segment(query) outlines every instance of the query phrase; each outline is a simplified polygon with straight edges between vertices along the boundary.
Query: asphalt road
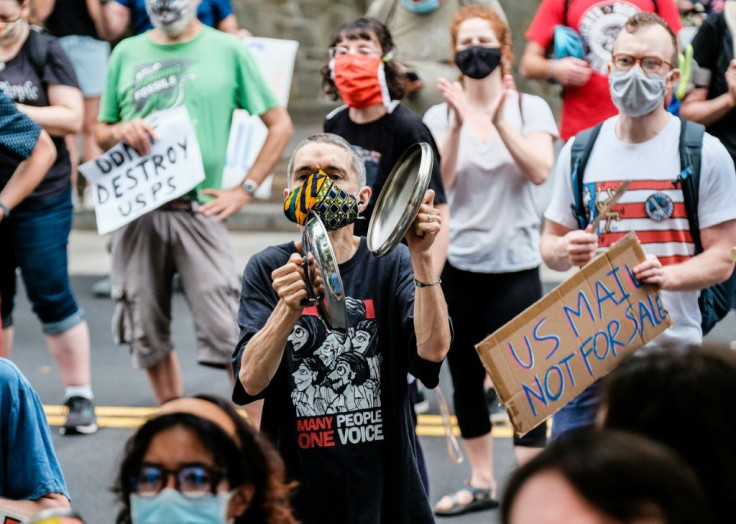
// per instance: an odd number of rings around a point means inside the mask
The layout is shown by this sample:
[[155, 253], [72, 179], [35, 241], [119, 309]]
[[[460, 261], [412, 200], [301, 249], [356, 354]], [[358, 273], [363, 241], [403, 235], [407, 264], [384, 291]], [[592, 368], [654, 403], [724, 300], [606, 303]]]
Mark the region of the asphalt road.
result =
[[[37, 390], [47, 410], [56, 448], [72, 497], [74, 506], [90, 524], [112, 523], [119, 507], [110, 489], [127, 438], [155, 403], [144, 374], [132, 368], [126, 347], [114, 345], [109, 328], [114, 303], [110, 300], [95, 298], [90, 291], [98, 276], [73, 276], [73, 285], [78, 299], [86, 313], [91, 332], [92, 348], [93, 386], [101, 430], [92, 436], [58, 436], [57, 426], [63, 419], [59, 406], [63, 398], [63, 389], [59, 375], [45, 345], [38, 323], [21, 291], [18, 296], [15, 319], [16, 341], [12, 357]], [[173, 301], [173, 337], [180, 354], [186, 394], [207, 392], [230, 396], [230, 384], [224, 372], [198, 366], [194, 361], [194, 333], [183, 295], [176, 294]], [[433, 503], [443, 494], [457, 489], [469, 475], [467, 464], [453, 465], [446, 452], [445, 439], [441, 436], [421, 436], [421, 442], [427, 458], [431, 481], [430, 498]], [[495, 455], [497, 476], [501, 484], [514, 465], [508, 427], [499, 427], [506, 436], [496, 440]], [[442, 433], [438, 412], [434, 396], [429, 391], [430, 413], [420, 421], [420, 431], [434, 435]], [[496, 522], [496, 511], [486, 511], [451, 519], [459, 524]], [[443, 370], [442, 387], [448, 396], [452, 390], [447, 373]]]
[[[113, 344], [109, 327], [113, 306], [112, 300], [96, 298], [91, 294], [91, 286], [99, 277], [90, 274], [73, 276], [73, 285], [79, 301], [86, 312], [91, 332], [92, 345], [93, 385], [101, 430], [93, 436], [60, 437], [56, 427], [61, 419], [59, 406], [64, 396], [58, 373], [45, 345], [38, 323], [21, 291], [18, 296], [15, 319], [16, 343], [12, 357], [36, 388], [45, 404], [54, 435], [54, 442], [75, 506], [89, 523], [102, 524], [113, 522], [118, 506], [110, 489], [126, 439], [155, 404], [144, 374], [132, 369], [126, 347]], [[186, 394], [208, 392], [229, 396], [230, 386], [224, 372], [198, 366], [194, 362], [194, 334], [184, 297], [178, 293], [173, 300], [174, 325], [172, 330], [175, 346], [179, 348]], [[469, 471], [466, 464], [455, 465], [449, 460], [443, 436], [439, 420], [436, 402], [430, 392], [431, 409], [429, 414], [420, 420], [421, 443], [427, 457], [431, 481], [430, 497], [432, 504], [443, 494], [454, 491], [461, 486]], [[509, 427], [497, 426], [498, 436], [495, 442], [494, 456], [496, 476], [501, 488], [514, 465]], [[486, 511], [439, 521], [462, 524], [498, 522], [497, 511]], [[733, 313], [712, 334], [713, 339], [734, 340], [735, 323]], [[446, 369], [444, 369], [441, 384], [449, 399], [452, 390]]]

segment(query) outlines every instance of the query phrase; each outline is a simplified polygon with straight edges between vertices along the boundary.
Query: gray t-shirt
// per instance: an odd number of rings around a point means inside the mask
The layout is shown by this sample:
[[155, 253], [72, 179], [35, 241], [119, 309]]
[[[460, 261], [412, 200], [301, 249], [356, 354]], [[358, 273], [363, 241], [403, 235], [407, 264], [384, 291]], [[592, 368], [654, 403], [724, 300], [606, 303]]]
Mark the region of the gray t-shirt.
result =
[[[451, 215], [448, 261], [460, 270], [487, 273], [515, 272], [536, 267], [542, 262], [539, 250], [540, 213], [533, 196], [533, 183], [524, 176], [498, 134], [494, 133], [488, 142], [483, 145], [465, 125], [461, 131], [458, 154], [457, 176], [454, 185], [446, 189]], [[517, 96], [511, 93], [505, 105], [504, 116], [522, 135], [537, 131], [545, 132], [557, 138], [558, 130], [552, 113], [546, 102], [540, 97], [524, 94], [520, 106]], [[445, 134], [450, 123], [446, 103], [431, 107], [424, 116], [424, 121], [438, 143]]]

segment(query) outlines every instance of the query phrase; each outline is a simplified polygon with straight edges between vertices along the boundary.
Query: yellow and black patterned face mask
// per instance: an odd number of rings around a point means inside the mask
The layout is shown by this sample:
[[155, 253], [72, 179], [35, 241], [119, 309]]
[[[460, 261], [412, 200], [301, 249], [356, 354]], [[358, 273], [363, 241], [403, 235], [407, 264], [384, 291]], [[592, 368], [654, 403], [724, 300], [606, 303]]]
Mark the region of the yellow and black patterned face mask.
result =
[[319, 170], [314, 172], [300, 185], [294, 188], [287, 197], [284, 203], [284, 213], [288, 219], [300, 225], [304, 225], [308, 213], [311, 209], [316, 212], [324, 224], [327, 230], [333, 231], [355, 222], [358, 216], [358, 207], [356, 198], [338, 188], [333, 182], [323, 171]]

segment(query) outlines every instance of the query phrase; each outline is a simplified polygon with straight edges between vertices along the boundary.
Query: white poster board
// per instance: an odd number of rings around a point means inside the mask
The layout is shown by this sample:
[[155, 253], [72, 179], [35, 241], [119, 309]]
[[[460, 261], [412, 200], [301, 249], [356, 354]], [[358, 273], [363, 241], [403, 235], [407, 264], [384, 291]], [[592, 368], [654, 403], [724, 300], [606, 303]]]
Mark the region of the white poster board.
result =
[[[228, 144], [222, 184], [222, 188], [231, 188], [241, 183], [244, 176], [250, 169], [267, 136], [267, 129], [258, 116], [248, 114], [246, 110], [236, 109], [233, 116]], [[298, 44], [297, 41], [269, 38], [251, 37], [244, 40], [244, 43], [253, 57], [268, 85], [283, 107], [287, 107]], [[255, 196], [259, 198], [269, 198], [272, 174], [261, 185]]]
[[182, 107], [156, 113], [147, 119], [156, 130], [159, 139], [152, 143], [150, 155], [142, 156], [130, 145], [120, 142], [98, 157], [80, 166], [79, 170], [92, 185], [98, 232], [102, 235], [115, 230], [167, 202], [184, 195], [199, 184], [205, 177], [201, 154], [193, 126], [186, 109]]

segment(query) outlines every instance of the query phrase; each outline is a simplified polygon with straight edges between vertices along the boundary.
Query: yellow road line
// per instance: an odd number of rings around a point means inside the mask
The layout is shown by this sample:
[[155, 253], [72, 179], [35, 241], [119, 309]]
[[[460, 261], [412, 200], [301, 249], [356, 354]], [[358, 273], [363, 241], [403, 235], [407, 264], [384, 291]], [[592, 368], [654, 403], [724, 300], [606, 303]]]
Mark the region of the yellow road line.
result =
[[[97, 415], [97, 423], [102, 428], [108, 428], [129, 429], [138, 427], [158, 410], [154, 407], [97, 406], [95, 410]], [[417, 435], [421, 436], [438, 437], [444, 437], [445, 433], [443, 421], [441, 415], [428, 414], [418, 415]], [[58, 405], [43, 405], [50, 426], [61, 426], [64, 422], [64, 406]], [[510, 425], [496, 422], [493, 427], [493, 436], [497, 438], [510, 438], [514, 435]], [[456, 419], [453, 415], [451, 421], [454, 435], [460, 435]], [[245, 415], [244, 411], [240, 410], [241, 414]]]

